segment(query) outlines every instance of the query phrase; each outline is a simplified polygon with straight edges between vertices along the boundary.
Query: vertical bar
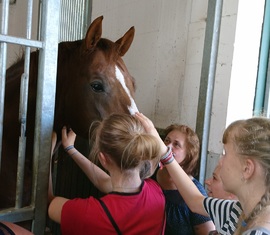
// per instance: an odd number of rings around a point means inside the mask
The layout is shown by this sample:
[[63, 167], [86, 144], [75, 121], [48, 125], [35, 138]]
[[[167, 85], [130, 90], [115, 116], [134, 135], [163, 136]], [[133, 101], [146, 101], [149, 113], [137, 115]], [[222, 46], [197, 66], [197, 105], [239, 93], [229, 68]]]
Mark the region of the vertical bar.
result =
[[85, 36], [86, 33], [89, 25], [90, 25], [91, 21], [92, 4], [92, 0], [85, 0], [85, 10], [84, 19], [83, 23], [84, 21], [83, 30], [83, 35], [81, 36]]
[[[267, 115], [269, 118], [269, 99], [265, 104], [264, 100], [266, 92], [267, 76], [268, 62], [270, 43], [270, 0], [266, 0], [265, 3], [264, 17], [263, 24], [261, 43], [258, 70], [257, 78], [256, 91], [254, 102], [254, 110], [253, 112], [254, 116], [258, 116], [262, 114], [265, 110], [267, 111]], [[266, 107], [263, 106], [268, 106]]]
[[199, 179], [200, 183], [204, 184], [206, 165], [208, 147], [211, 112], [213, 95], [215, 78], [216, 66], [218, 50], [220, 27], [222, 15], [222, 10], [223, 0], [209, 0], [208, 5], [207, 20], [205, 37], [203, 59], [201, 75], [201, 83], [199, 97], [199, 103], [197, 113], [197, 121], [196, 130], [201, 140], [201, 153], [200, 168]]
[[33, 190], [34, 190], [32, 202], [35, 206], [35, 212], [33, 224], [33, 234], [44, 234], [46, 225], [47, 207], [47, 197], [50, 160], [51, 136], [53, 128], [55, 101], [57, 64], [58, 44], [59, 32], [58, 34], [59, 24], [59, 18], [60, 0], [47, 0], [42, 2], [41, 33], [41, 40], [44, 41], [44, 48], [40, 50], [39, 61], [38, 86], [36, 113], [36, 123], [34, 141], [35, 139], [34, 150], [34, 171]]
[[61, 3], [61, 8], [60, 21], [62, 25], [60, 29], [60, 41], [72, 41], [80, 39], [84, 37], [86, 32], [88, 28], [89, 23], [91, 22], [90, 19], [89, 15], [91, 11], [90, 6], [91, 8], [91, 0], [77, 0], [73, 1], [69, 0], [62, 0]]
[[[7, 43], [1, 41], [0, 46], [0, 70], [1, 68], [0, 75], [0, 123], [3, 123], [4, 115], [4, 104], [5, 90], [6, 74], [6, 70], [7, 50]], [[1, 30], [1, 34], [6, 35], [8, 31], [8, 18], [9, 4], [8, 0], [3, 0], [2, 5], [2, 17]], [[2, 149], [3, 129], [3, 125], [0, 125], [0, 173], [1, 171], [1, 161]]]
[[[26, 144], [26, 124], [27, 118], [28, 90], [29, 78], [30, 56], [30, 47], [27, 46], [25, 53], [24, 68], [24, 72], [21, 77], [20, 99], [19, 116], [19, 121], [21, 124], [21, 134], [19, 139], [18, 162], [17, 174], [16, 197], [16, 203], [15, 208], [21, 208], [22, 204], [23, 191], [24, 175], [25, 158]], [[27, 10], [26, 39], [31, 39], [32, 22], [33, 6], [33, 0], [28, 0]]]

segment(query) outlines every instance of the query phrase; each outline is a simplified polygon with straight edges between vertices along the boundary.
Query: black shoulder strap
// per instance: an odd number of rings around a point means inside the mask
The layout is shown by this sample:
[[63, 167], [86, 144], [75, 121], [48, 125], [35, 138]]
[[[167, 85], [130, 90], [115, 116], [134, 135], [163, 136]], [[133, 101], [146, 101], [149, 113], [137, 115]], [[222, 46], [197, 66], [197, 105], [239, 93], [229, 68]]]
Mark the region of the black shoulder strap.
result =
[[100, 199], [98, 199], [98, 200], [103, 208], [104, 210], [111, 222], [116, 231], [117, 231], [118, 235], [121, 235], [121, 232], [118, 226], [112, 216], [104, 202]]
[[[164, 213], [163, 224], [162, 229], [160, 234], [162, 235], [165, 234], [166, 220], [167, 219], [166, 216], [166, 209], [164, 209]], [[166, 207], [165, 206], [165, 208], [166, 208]]]

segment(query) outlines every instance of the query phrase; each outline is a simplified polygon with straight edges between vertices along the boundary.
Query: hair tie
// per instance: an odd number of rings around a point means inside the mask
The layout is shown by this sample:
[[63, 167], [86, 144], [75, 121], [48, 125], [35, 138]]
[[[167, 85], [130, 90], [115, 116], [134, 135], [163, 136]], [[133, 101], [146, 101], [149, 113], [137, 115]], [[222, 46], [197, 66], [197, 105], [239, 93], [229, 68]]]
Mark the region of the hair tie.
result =
[[67, 152], [75, 147], [72, 145], [69, 146], [64, 149], [65, 151], [66, 152]]

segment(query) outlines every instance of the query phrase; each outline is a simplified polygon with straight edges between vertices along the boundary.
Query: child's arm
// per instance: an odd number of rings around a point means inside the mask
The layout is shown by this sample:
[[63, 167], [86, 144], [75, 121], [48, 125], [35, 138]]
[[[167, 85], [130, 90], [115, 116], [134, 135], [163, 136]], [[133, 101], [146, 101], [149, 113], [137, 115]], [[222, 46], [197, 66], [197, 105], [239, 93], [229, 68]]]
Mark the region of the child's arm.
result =
[[62, 143], [63, 147], [65, 150], [71, 157], [82, 170], [93, 184], [102, 192], [104, 193], [108, 193], [112, 191], [112, 187], [111, 180], [110, 176], [104, 171], [80, 153], [79, 151], [74, 148], [74, 144], [76, 136], [76, 135], [72, 130], [66, 131], [68, 130], [64, 127], [62, 130]]
[[[205, 210], [203, 204], [204, 197], [195, 185], [190, 178], [180, 166], [174, 159], [172, 156], [170, 160], [165, 163], [166, 169], [167, 169], [179, 192], [184, 199], [189, 208], [194, 212], [202, 215], [209, 216]], [[168, 155], [168, 149], [160, 137], [151, 120], [149, 119], [141, 113], [136, 113], [135, 116], [141, 121], [147, 132], [153, 135], [158, 138], [160, 143], [163, 156]], [[166, 162], [164, 158], [161, 162]]]

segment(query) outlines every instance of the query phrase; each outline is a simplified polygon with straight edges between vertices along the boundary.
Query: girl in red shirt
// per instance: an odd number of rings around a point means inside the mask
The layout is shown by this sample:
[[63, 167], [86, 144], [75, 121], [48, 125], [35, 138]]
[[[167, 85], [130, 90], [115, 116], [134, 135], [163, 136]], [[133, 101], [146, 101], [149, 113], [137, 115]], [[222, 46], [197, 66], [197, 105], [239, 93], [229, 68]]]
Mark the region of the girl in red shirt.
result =
[[[150, 176], [153, 172], [157, 165], [161, 156], [161, 152], [160, 145], [156, 137], [146, 133], [144, 128], [139, 120], [130, 115], [123, 115], [113, 114], [106, 119], [99, 123], [95, 131], [95, 140], [91, 151], [91, 155], [98, 159], [103, 168], [108, 172], [108, 174], [77, 151], [74, 147], [74, 143], [76, 135], [72, 130], [68, 131], [64, 127], [62, 131], [62, 142], [63, 146], [68, 153], [82, 169], [93, 183], [97, 187], [107, 195], [99, 199], [91, 197], [84, 199], [79, 198], [71, 200], [61, 197], [55, 197], [50, 204], [49, 209], [49, 215], [51, 219], [61, 224], [61, 230], [63, 235], [82, 234], [101, 234], [105, 235], [110, 234], [163, 234], [165, 209], [165, 200], [161, 189], [157, 183], [151, 179], [145, 179], [145, 175]], [[142, 175], [142, 168], [144, 171]]]

